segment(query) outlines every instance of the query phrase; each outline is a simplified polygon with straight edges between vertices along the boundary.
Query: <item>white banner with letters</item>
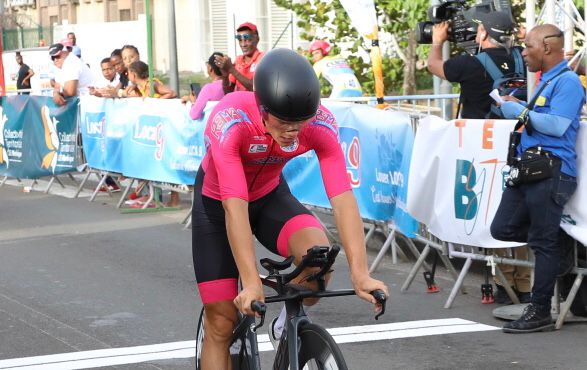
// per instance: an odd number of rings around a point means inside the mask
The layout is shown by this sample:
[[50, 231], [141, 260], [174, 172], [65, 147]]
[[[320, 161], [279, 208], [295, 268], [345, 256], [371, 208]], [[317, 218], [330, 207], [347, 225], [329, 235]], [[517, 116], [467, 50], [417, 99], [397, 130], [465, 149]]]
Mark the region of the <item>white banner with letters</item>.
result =
[[[433, 234], [442, 240], [462, 244], [490, 248], [513, 246], [517, 244], [497, 241], [490, 236], [489, 228], [500, 201], [504, 186], [504, 177], [507, 173], [506, 159], [509, 134], [515, 125], [514, 120], [459, 120], [447, 121], [431, 116], [420, 120], [413, 151], [410, 169], [407, 207], [412, 216], [426, 225]], [[587, 240], [587, 210], [578, 204], [587, 204], [587, 186], [579, 181], [578, 189], [565, 210], [562, 225], [570, 235], [585, 244]], [[583, 158], [587, 158], [587, 128], [583, 125], [577, 145]], [[587, 173], [587, 161], [579, 161], [579, 173]]]

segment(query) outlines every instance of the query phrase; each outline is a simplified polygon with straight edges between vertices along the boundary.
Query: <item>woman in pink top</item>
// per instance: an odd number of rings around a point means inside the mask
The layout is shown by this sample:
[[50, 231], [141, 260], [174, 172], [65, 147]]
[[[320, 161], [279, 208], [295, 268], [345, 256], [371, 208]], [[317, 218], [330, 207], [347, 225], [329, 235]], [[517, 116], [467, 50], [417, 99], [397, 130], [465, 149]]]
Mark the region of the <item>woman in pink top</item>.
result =
[[198, 120], [202, 118], [207, 102], [212, 101], [220, 101], [225, 94], [223, 90], [222, 81], [222, 73], [219, 67], [214, 63], [215, 59], [215, 56], [222, 56], [222, 53], [214, 52], [209, 58], [207, 62], [207, 68], [208, 74], [212, 80], [212, 82], [205, 85], [197, 96], [192, 94], [182, 97], [182, 102], [186, 103], [188, 99], [192, 102], [192, 106], [190, 110], [190, 117], [194, 120]]
[[[200, 366], [204, 370], [228, 370], [228, 348], [238, 311], [252, 316], [251, 301], [264, 301], [263, 289], [257, 269], [253, 236], [265, 247], [274, 253], [284, 256], [295, 255], [295, 264], [299, 262], [308, 249], [317, 245], [328, 245], [329, 241], [320, 223], [292, 194], [281, 173], [287, 161], [313, 149], [319, 159], [322, 176], [349, 265], [352, 284], [359, 297], [381, 308], [370, 292], [382, 289], [388, 296], [388, 289], [384, 283], [371, 277], [368, 271], [363, 225], [346, 171], [345, 160], [339, 141], [337, 124], [331, 112], [320, 104], [320, 88], [318, 80], [309, 62], [295, 52], [287, 49], [275, 49], [265, 55], [258, 67], [254, 79], [254, 92], [234, 92], [225, 96], [211, 112], [204, 133], [207, 151], [195, 179], [192, 218], [192, 246], [194, 267], [200, 295], [205, 307], [205, 333]], [[285, 321], [285, 310], [282, 316], [271, 324], [270, 334], [275, 341], [280, 335]], [[316, 289], [316, 283], [298, 279], [297, 283]], [[243, 290], [237, 291], [237, 282], [240, 275]], [[299, 275], [307, 278], [309, 270]], [[316, 300], [304, 302], [311, 305]]]

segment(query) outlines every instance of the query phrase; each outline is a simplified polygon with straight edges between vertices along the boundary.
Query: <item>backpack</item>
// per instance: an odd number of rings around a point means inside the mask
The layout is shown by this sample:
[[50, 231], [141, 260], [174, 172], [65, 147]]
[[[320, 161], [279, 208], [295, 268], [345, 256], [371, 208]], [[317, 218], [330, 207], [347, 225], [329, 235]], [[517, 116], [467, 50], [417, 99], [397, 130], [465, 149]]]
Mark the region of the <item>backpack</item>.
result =
[[[521, 53], [518, 48], [513, 48], [511, 52], [514, 58], [514, 72], [505, 74], [502, 71], [491, 58], [488, 53], [484, 52], [474, 55], [481, 63], [493, 79], [493, 89], [497, 89], [501, 96], [508, 95], [513, 96], [522, 101], [527, 101], [526, 76], [525, 71], [525, 67]], [[504, 118], [502, 112], [497, 106], [494, 101], [491, 105], [491, 109], [485, 118]]]

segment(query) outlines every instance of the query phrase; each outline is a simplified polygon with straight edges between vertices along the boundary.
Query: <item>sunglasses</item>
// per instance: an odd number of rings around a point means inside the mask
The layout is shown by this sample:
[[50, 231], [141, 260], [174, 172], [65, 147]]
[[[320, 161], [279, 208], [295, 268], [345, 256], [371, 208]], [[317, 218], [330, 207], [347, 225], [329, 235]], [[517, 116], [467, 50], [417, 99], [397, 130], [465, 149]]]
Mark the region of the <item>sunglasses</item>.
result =
[[61, 58], [62, 56], [61, 54], [56, 56], [51, 56], [51, 60], [54, 61]]
[[237, 34], [236, 36], [235, 34], [235, 39], [239, 41], [239, 42], [245, 40], [243, 41], [247, 41], [252, 39], [256, 36], [252, 34]]

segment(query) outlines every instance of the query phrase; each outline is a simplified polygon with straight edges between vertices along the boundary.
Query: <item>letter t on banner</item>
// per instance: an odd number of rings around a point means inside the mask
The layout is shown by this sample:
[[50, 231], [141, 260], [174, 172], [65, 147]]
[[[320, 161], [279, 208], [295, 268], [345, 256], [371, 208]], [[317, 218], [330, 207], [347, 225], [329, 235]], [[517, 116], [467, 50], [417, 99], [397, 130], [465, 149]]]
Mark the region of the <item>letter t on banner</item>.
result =
[[381, 54], [379, 46], [377, 17], [374, 2], [374, 0], [340, 0], [341, 4], [349, 16], [352, 24], [358, 31], [363, 36], [371, 41], [372, 47], [370, 52], [370, 56], [375, 80], [375, 90], [378, 106], [381, 110], [384, 106], [384, 88], [382, 70], [382, 63]]

